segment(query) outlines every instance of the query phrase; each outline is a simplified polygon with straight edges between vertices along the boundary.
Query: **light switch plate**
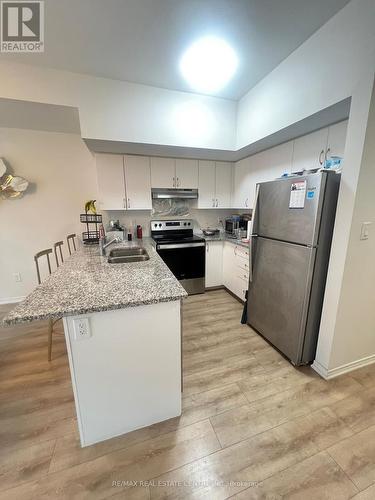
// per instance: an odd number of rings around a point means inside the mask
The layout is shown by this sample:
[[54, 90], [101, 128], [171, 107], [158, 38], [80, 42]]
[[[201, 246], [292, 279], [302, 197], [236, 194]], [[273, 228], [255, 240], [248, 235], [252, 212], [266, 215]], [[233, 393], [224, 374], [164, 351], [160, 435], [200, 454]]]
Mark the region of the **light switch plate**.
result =
[[369, 237], [369, 228], [372, 223], [373, 222], [363, 222], [361, 226], [361, 229], [360, 240], [367, 240]]

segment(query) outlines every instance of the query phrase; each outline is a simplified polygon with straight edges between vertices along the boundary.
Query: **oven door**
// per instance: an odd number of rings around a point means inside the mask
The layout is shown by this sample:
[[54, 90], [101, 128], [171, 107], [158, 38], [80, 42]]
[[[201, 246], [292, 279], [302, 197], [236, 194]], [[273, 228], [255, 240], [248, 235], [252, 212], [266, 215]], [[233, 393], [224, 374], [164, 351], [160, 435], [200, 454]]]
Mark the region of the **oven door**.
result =
[[203, 293], [205, 288], [205, 242], [191, 242], [193, 243], [159, 244], [156, 247], [158, 253], [177, 279], [179, 280], [189, 294], [199, 293]]

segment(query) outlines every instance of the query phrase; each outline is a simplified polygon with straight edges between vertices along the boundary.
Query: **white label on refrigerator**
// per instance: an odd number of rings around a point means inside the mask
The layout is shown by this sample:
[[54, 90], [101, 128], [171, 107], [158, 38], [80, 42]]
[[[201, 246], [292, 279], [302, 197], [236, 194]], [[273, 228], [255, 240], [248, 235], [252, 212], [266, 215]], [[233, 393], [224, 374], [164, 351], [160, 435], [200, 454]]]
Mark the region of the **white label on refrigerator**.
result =
[[297, 209], [304, 208], [305, 203], [306, 189], [306, 184], [307, 184], [306, 180], [302, 180], [304, 181], [297, 181], [292, 183], [291, 188], [289, 206], [289, 208], [293, 209]]

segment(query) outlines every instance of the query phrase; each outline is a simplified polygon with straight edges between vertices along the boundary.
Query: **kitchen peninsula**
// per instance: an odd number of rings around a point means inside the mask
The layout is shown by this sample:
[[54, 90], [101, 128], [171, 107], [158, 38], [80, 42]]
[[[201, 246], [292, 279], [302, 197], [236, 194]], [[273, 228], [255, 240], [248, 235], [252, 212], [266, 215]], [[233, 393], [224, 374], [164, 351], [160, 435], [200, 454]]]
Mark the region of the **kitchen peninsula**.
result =
[[[86, 446], [181, 414], [181, 299], [188, 295], [158, 255], [149, 240], [145, 239], [142, 244], [150, 259], [138, 262], [110, 264], [107, 256], [100, 256], [97, 247], [86, 247], [76, 252], [21, 303], [3, 320], [7, 325], [40, 320], [63, 318], [66, 341], [80, 436], [81, 446]], [[109, 248], [134, 248], [139, 243], [122, 243]]]

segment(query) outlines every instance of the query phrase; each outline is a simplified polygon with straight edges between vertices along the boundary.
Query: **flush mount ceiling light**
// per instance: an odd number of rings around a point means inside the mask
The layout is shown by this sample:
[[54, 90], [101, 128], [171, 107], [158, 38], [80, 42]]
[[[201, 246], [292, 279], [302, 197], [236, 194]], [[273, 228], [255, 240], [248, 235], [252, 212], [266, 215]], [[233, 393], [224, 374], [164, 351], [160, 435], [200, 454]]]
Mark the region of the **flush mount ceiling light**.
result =
[[183, 55], [180, 62], [180, 70], [182, 74], [191, 87], [197, 92], [208, 93], [216, 92], [223, 88], [233, 76], [238, 66], [238, 59], [233, 49], [222, 39], [212, 36], [207, 36], [198, 40], [189, 47]]

